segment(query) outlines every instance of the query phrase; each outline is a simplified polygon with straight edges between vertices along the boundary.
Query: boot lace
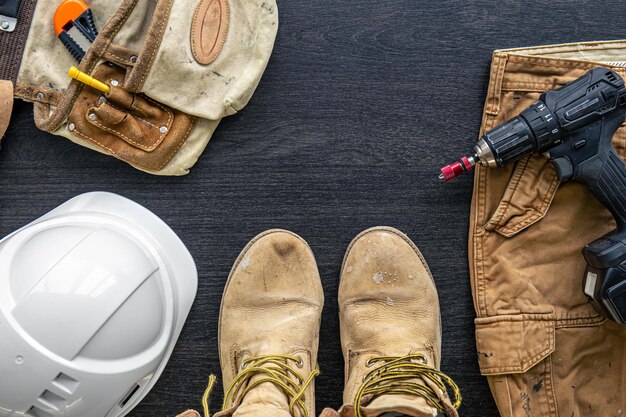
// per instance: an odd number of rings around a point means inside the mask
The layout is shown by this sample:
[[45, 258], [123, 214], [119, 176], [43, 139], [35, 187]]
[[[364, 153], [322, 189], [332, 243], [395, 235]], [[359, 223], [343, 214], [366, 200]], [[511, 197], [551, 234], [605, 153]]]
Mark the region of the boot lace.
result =
[[[242, 365], [242, 370], [235, 378], [225, 392], [222, 411], [234, 405], [237, 400], [243, 398], [256, 387], [265, 383], [271, 383], [282, 389], [289, 401], [289, 410], [292, 415], [296, 415], [295, 410], [299, 410], [299, 416], [308, 417], [308, 413], [305, 402], [305, 392], [308, 387], [320, 373], [318, 366], [305, 378], [301, 373], [294, 369], [293, 364], [299, 368], [303, 366], [302, 358], [289, 355], [267, 355], [246, 359]], [[202, 400], [205, 417], [210, 417], [208, 399], [215, 383], [215, 378], [210, 376], [208, 386]], [[254, 377], [258, 378], [251, 382]]]
[[[449, 402], [446, 384], [454, 394], [454, 401], [451, 405], [455, 409], [459, 408], [462, 400], [460, 390], [451, 378], [443, 373], [427, 365], [425, 356], [420, 354], [415, 354], [402, 357], [374, 357], [369, 359], [365, 365], [372, 366], [376, 363], [383, 363], [364, 376], [362, 385], [357, 392], [354, 402], [356, 417], [363, 417], [361, 407], [366, 405], [376, 398], [385, 395], [414, 395], [423, 397], [430, 405], [445, 413], [449, 410], [445, 406], [444, 401]], [[420, 378], [426, 383], [422, 384], [414, 380]], [[364, 397], [366, 404], [362, 404]]]

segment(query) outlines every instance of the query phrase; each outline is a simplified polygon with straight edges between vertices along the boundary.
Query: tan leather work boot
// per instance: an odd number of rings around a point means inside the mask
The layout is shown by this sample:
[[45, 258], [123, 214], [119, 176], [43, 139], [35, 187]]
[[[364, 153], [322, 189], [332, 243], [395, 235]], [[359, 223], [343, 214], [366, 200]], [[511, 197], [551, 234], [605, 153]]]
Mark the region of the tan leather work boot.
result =
[[320, 279], [313, 253], [305, 241], [294, 233], [281, 230], [269, 230], [255, 237], [240, 254], [232, 269], [223, 295], [219, 327], [219, 349], [225, 396], [223, 408], [216, 416], [250, 417], [315, 417], [314, 390], [314, 379], [319, 373], [317, 359], [320, 321], [324, 298]]
[[[344, 404], [338, 413], [343, 417], [409, 416], [414, 417], [436, 416], [439, 411], [458, 417], [456, 409], [460, 404], [460, 394], [457, 387], [451, 379], [439, 371], [441, 351], [441, 324], [437, 291], [429, 269], [419, 250], [407, 236], [395, 229], [386, 227], [376, 227], [363, 232], [354, 239], [347, 250], [342, 267], [339, 291], [341, 338], [346, 368], [346, 379], [344, 393]], [[445, 383], [454, 391], [456, 400], [453, 405], [448, 397]]]

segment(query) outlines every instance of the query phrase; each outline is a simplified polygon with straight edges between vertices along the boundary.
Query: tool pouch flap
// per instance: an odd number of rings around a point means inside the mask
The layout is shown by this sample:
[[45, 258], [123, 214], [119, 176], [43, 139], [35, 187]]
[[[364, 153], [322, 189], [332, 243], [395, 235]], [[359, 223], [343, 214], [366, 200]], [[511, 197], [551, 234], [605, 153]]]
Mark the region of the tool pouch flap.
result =
[[476, 326], [476, 338], [480, 370], [483, 375], [492, 375], [518, 373], [524, 373], [544, 359], [555, 350], [555, 321], [552, 314], [520, 314], [518, 315], [502, 315], [495, 317], [477, 318], [475, 322]]
[[544, 155], [534, 154], [519, 161], [514, 169], [504, 194], [494, 213], [485, 225], [484, 229], [495, 231], [506, 237], [511, 237], [539, 221], [545, 216], [556, 193], [559, 183], [554, 168]]
[[[193, 117], [157, 102], [142, 94], [133, 94], [121, 87], [112, 86], [110, 93], [104, 94], [94, 89], [84, 89], [78, 101], [73, 105], [68, 121], [68, 131], [100, 146], [117, 156], [143, 169], [157, 171], [161, 170], [184, 143], [193, 125]], [[110, 65], [102, 63], [96, 69], [93, 74], [100, 79], [108, 80], [115, 79], [124, 80], [125, 72], [115, 65]]]
[[[82, 145], [125, 161], [139, 169], [158, 175], [182, 175], [187, 173], [204, 149], [222, 117], [235, 113], [246, 105], [259, 82], [271, 54], [278, 25], [277, 8], [274, 0], [91, 0], [89, 4], [99, 33], [78, 64], [56, 36], [51, 23], [59, 2], [37, 2], [17, 79], [15, 96], [35, 103], [35, 122], [40, 129], [63, 136]], [[67, 72], [72, 65], [109, 86], [111, 91], [105, 94], [68, 77]]]
[[136, 64], [130, 72], [125, 85], [129, 91], [137, 92], [142, 91], [158, 101], [196, 116], [216, 120], [236, 112], [247, 104], [260, 80], [271, 54], [278, 25], [276, 4], [272, 1], [258, 0], [224, 0], [168, 1], [160, 0], [157, 9], [159, 19], [153, 19], [146, 43], [138, 57]]

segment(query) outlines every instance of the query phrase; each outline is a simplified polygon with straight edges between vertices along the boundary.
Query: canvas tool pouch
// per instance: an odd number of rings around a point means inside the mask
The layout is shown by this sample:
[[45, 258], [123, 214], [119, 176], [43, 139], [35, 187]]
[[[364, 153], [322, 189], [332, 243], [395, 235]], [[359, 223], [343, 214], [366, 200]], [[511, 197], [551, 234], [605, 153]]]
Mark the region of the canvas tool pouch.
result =
[[[278, 25], [277, 7], [274, 0], [85, 0], [92, 10], [99, 33], [79, 65], [56, 37], [53, 26], [53, 15], [61, 1], [22, 1], [20, 12], [26, 15], [17, 22], [18, 28], [29, 27], [27, 33], [0, 33], [0, 52], [5, 58], [0, 66], [0, 76], [14, 82], [14, 97], [34, 102], [35, 123], [41, 129], [67, 138], [79, 144], [120, 159], [146, 172], [161, 175], [184, 175], [200, 156], [221, 119], [242, 109], [249, 101], [265, 69], [273, 47]], [[112, 92], [105, 94], [68, 77], [67, 72], [72, 65], [110, 86]], [[3, 89], [0, 83], [0, 102]]]
[[[543, 155], [531, 155], [513, 165], [497, 169], [478, 168], [475, 175], [470, 225], [469, 254], [472, 289], [476, 313], [476, 339], [480, 369], [487, 377], [501, 415], [506, 417], [607, 416], [624, 416], [626, 412], [626, 328], [604, 319], [593, 310], [582, 291], [582, 282], [586, 265], [581, 251], [584, 246], [615, 228], [615, 223], [610, 214], [582, 184], [574, 182], [558, 183], [555, 170]], [[485, 132], [516, 115], [536, 100], [542, 92], [557, 88], [597, 66], [610, 67], [626, 78], [626, 41], [602, 43], [587, 43], [496, 51], [493, 56], [491, 76], [481, 129]], [[613, 138], [613, 144], [622, 157], [626, 157], [626, 126], [622, 126]]]

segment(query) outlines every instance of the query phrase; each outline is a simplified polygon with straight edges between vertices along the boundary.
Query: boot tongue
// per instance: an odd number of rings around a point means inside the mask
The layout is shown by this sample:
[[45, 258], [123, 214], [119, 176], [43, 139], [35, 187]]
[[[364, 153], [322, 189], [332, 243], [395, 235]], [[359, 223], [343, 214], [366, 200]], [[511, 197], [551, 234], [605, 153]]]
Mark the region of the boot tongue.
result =
[[[272, 383], [267, 382], [260, 385], [251, 390], [244, 398], [241, 403], [234, 412], [232, 417], [292, 417], [289, 409], [289, 405], [286, 397], [282, 390]], [[255, 379], [253, 378], [249, 383], [253, 383]]]
[[373, 400], [366, 406], [361, 408], [365, 417], [382, 417], [389, 413], [391, 415], [397, 415], [413, 417], [433, 417], [438, 415], [438, 410], [427, 403], [423, 397], [407, 395], [384, 395]]

